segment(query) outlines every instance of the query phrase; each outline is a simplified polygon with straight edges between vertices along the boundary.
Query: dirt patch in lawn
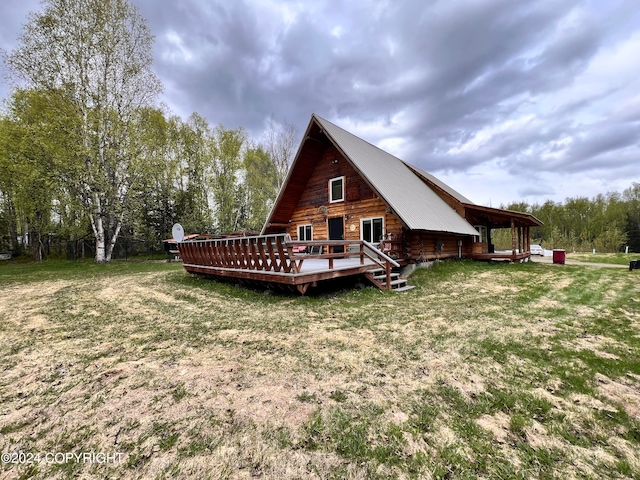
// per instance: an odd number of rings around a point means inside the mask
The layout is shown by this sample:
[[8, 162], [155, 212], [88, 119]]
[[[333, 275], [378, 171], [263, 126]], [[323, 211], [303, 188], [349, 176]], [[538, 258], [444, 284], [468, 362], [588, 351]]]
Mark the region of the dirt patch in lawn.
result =
[[12, 323], [24, 328], [37, 328], [46, 326], [46, 318], [42, 313], [43, 307], [47, 306], [56, 295], [62, 290], [70, 286], [72, 283], [68, 281], [59, 280], [53, 281], [12, 285], [3, 287], [0, 297], [0, 317], [3, 321]]
[[610, 401], [621, 406], [630, 417], [640, 420], [640, 383], [631, 376], [623, 377], [613, 380], [602, 374], [597, 374], [596, 379], [598, 383], [598, 389], [601, 394]]
[[[0, 315], [10, 320], [0, 332], [1, 364], [4, 374], [0, 381], [0, 450], [46, 451], [51, 449], [125, 451], [126, 465], [106, 467], [69, 466], [69, 476], [213, 478], [404, 478], [448, 473], [462, 477], [488, 476], [507, 470], [543, 477], [545, 461], [561, 477], [600, 476], [623, 458], [635, 469], [637, 445], [599, 418], [622, 407], [630, 417], [639, 418], [638, 377], [595, 377], [598, 395], [572, 391], [571, 380], [589, 371], [590, 366], [566, 353], [589, 349], [605, 360], [626, 361], [638, 348], [617, 331], [601, 335], [600, 324], [610, 318], [610, 329], [623, 328], [626, 319], [637, 316], [637, 305], [626, 301], [628, 316], [611, 306], [624, 293], [583, 305], [565, 304], [561, 291], [574, 283], [573, 271], [530, 269], [526, 266], [471, 266], [464, 264], [432, 281], [427, 271], [417, 274], [417, 288], [405, 294], [388, 294], [368, 289], [309, 298], [268, 296], [162, 271], [6, 286]], [[599, 284], [604, 291], [626, 292], [612, 276]], [[557, 432], [566, 432], [566, 437], [597, 438], [592, 445], [576, 446]], [[561, 369], [544, 361], [544, 352], [557, 352]], [[17, 477], [16, 471], [5, 467], [0, 476]], [[45, 466], [36, 479], [56, 474]], [[494, 469], [490, 472], [476, 470], [479, 463]], [[593, 371], [583, 383], [593, 384]]]

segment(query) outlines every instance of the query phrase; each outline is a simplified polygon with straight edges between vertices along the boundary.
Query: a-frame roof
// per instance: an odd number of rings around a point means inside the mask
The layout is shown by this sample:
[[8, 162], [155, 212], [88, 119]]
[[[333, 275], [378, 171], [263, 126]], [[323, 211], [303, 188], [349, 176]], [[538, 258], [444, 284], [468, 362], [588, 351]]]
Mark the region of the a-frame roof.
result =
[[[308, 155], [305, 151], [325, 139], [336, 147], [377, 194], [393, 211], [408, 229], [444, 232], [468, 235], [477, 235], [477, 231], [433, 190], [428, 185], [424, 180], [400, 159], [314, 114], [286, 180], [267, 221], [265, 229], [272, 223], [284, 222], [296, 206], [284, 200], [286, 195], [298, 196], [306, 183], [305, 172], [310, 171], [309, 166], [304, 163], [313, 157]], [[433, 178], [435, 184], [455, 197], [466, 203], [470, 201], [427, 173], [420, 172]], [[319, 126], [321, 138], [309, 136], [312, 131], [317, 132]]]
[[462, 203], [466, 204], [475, 205], [476, 204], [431, 174], [420, 169], [406, 162], [404, 162], [407, 167], [411, 170], [417, 175], [422, 178], [426, 181], [432, 183], [439, 188], [450, 195], [457, 200]]
[[409, 229], [437, 231], [473, 235], [477, 235], [477, 231], [436, 193], [430, 188], [400, 159], [350, 133], [326, 120], [314, 115], [328, 136], [337, 147], [400, 218]]

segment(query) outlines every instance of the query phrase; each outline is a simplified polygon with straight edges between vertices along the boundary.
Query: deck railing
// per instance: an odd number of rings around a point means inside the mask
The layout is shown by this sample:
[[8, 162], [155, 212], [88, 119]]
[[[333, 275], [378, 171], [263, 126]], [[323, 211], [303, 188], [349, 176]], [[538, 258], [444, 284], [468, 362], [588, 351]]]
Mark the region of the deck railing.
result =
[[181, 242], [178, 246], [185, 268], [201, 266], [227, 270], [236, 269], [293, 274], [300, 273], [305, 259], [327, 259], [330, 271], [334, 268], [334, 260], [339, 259], [359, 257], [360, 265], [365, 265], [366, 258], [386, 271], [387, 285], [390, 284], [391, 268], [400, 266], [397, 262], [376, 248], [368, 242], [359, 240], [292, 241], [288, 235], [269, 235], [267, 236], [243, 237], [209, 240], [196, 240]]

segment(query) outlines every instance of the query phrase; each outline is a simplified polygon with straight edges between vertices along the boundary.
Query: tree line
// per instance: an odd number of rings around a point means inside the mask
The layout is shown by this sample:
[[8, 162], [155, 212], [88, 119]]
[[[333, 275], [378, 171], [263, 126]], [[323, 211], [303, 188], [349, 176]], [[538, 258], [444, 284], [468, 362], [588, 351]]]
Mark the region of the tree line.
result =
[[[500, 208], [530, 213], [544, 223], [544, 226], [531, 228], [532, 243], [538, 243], [548, 249], [559, 248], [572, 251], [621, 252], [628, 248], [630, 252], [640, 252], [640, 183], [634, 183], [622, 192], [610, 192], [605, 195], [599, 194], [592, 198], [582, 197], [568, 198], [561, 202], [555, 202], [548, 200], [541, 204], [530, 204], [526, 202], [514, 202]], [[497, 230], [492, 236], [497, 249], [511, 249], [510, 232]]]
[[186, 121], [159, 108], [156, 103], [163, 86], [151, 69], [153, 37], [136, 7], [126, 0], [46, 0], [42, 11], [30, 14], [15, 51], [1, 53], [5, 64], [13, 76], [16, 85], [0, 119], [0, 249], [18, 250], [20, 244], [28, 246], [35, 259], [42, 259], [51, 236], [70, 240], [91, 236], [95, 243], [95, 262], [109, 262], [122, 233], [157, 244], [170, 233], [173, 222], [180, 221], [187, 231], [223, 233], [244, 229], [260, 229], [283, 181], [297, 142], [294, 128], [269, 119], [263, 142], [251, 142], [245, 129], [211, 125], [195, 112]]
[[78, 145], [68, 134], [79, 125], [67, 125], [78, 119], [74, 115], [65, 119], [49, 108], [51, 100], [44, 92], [36, 90], [15, 90], [8, 102], [8, 109], [0, 118], [0, 214], [1, 250], [18, 250], [21, 245], [37, 259], [42, 259], [51, 238], [70, 241], [89, 236], [95, 240], [96, 223], [102, 222], [105, 242], [104, 259], [96, 257], [97, 261], [110, 261], [118, 238], [124, 235], [154, 245], [169, 237], [172, 225], [178, 222], [190, 233], [223, 233], [260, 230], [283, 182], [297, 143], [297, 134], [292, 126], [279, 124], [270, 118], [262, 142], [251, 141], [243, 127], [230, 129], [220, 125], [212, 126], [197, 112], [185, 120], [155, 108], [139, 109], [133, 128], [136, 136], [137, 152], [128, 159], [116, 157], [90, 170], [87, 160], [74, 152]]

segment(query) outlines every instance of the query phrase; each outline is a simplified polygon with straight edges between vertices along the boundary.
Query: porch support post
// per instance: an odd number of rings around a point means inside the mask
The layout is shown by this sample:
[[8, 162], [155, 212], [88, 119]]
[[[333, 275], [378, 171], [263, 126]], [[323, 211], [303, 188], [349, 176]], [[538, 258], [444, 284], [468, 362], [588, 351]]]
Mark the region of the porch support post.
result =
[[512, 246], [512, 254], [515, 258], [516, 252], [516, 240], [515, 223], [514, 218], [511, 218], [511, 226]]
[[517, 237], [518, 249], [518, 253], [522, 253], [523, 250], [522, 245], [522, 236], [523, 238], [522, 231], [522, 227], [517, 227]]

